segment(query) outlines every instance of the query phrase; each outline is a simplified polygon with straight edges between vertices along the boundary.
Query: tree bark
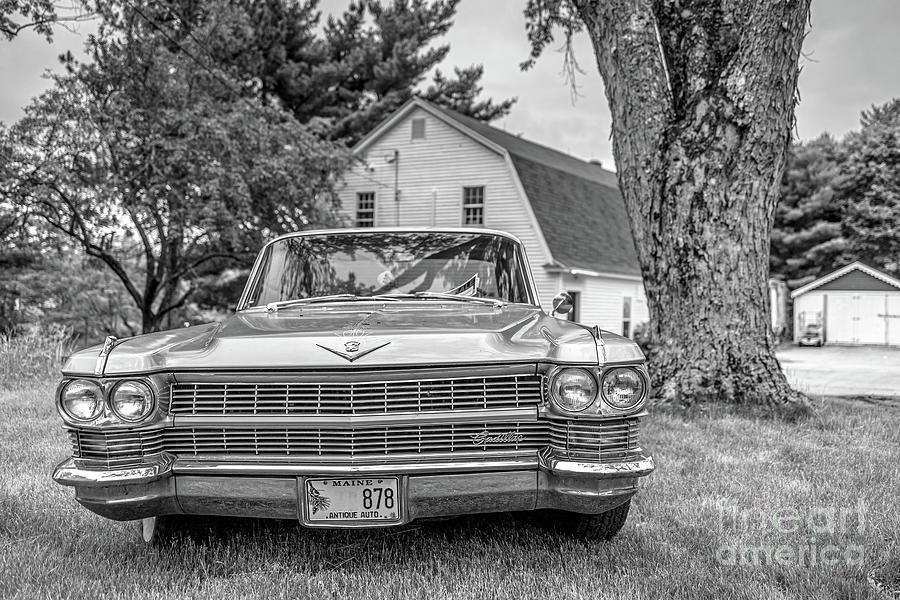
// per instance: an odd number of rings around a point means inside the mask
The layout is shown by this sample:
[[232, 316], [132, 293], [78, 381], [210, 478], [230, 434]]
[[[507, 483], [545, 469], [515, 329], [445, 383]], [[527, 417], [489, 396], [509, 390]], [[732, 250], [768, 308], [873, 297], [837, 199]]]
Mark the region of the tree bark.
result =
[[769, 241], [780, 177], [792, 130], [799, 56], [811, 0], [573, 0], [592, 40], [612, 115], [614, 148], [619, 182], [630, 220], [647, 293], [651, 322], [651, 373], [657, 394], [664, 400], [685, 403], [720, 401], [768, 405], [804, 399], [789, 387], [774, 354], [767, 296]]

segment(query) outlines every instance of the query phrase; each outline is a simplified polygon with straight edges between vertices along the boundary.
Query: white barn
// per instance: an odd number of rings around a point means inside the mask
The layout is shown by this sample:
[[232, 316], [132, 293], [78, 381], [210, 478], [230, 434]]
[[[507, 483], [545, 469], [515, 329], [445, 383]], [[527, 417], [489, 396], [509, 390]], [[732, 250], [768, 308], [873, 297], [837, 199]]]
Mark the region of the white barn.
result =
[[648, 311], [633, 240], [615, 174], [594, 163], [583, 161], [420, 99], [410, 100], [356, 145], [353, 152], [364, 162], [347, 174], [340, 194], [343, 216], [349, 226], [371, 226], [452, 227], [468, 225], [503, 230], [517, 236], [524, 242], [543, 306], [549, 310], [552, 298], [560, 291], [572, 292], [577, 308], [569, 315], [575, 320], [630, 337], [636, 324], [648, 320]]
[[798, 339], [807, 326], [813, 325], [823, 327], [824, 343], [859, 345], [883, 345], [900, 346], [900, 281], [883, 272], [857, 261], [822, 277], [792, 292], [794, 320], [794, 339]]

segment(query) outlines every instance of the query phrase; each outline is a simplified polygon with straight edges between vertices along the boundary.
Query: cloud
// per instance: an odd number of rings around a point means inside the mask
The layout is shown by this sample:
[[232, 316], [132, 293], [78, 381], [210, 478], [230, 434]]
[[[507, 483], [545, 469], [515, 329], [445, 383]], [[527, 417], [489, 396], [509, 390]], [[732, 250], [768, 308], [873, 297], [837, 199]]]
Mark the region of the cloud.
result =
[[[441, 69], [449, 73], [453, 66], [484, 65], [484, 95], [498, 99], [517, 96], [519, 100], [508, 117], [494, 124], [530, 139], [586, 159], [595, 158], [612, 167], [610, 118], [601, 80], [596, 69], [592, 49], [586, 34], [576, 39], [576, 55], [585, 73], [577, 78], [581, 95], [573, 105], [561, 73], [562, 57], [551, 45], [532, 70], [522, 73], [517, 65], [529, 55], [521, 0], [464, 1], [460, 3], [454, 26], [440, 42], [450, 44], [451, 50]], [[893, 30], [900, 19], [900, 3], [895, 0], [868, 0], [864, 2], [815, 1], [812, 8], [811, 29], [804, 45], [803, 70], [800, 77], [801, 102], [797, 110], [797, 128], [802, 139], [816, 137], [825, 130], [839, 137], [858, 126], [859, 112], [874, 103], [882, 103], [897, 95], [900, 78], [900, 39]], [[52, 45], [29, 31], [0, 50], [0, 76], [5, 83], [0, 99], [0, 120], [8, 123], [18, 119], [29, 100], [49, 85], [42, 75], [46, 69], [60, 70], [56, 57], [67, 50], [80, 53], [87, 35], [95, 26], [82, 23], [74, 33], [59, 29]], [[324, 0], [320, 7], [324, 14], [343, 11], [348, 0]]]

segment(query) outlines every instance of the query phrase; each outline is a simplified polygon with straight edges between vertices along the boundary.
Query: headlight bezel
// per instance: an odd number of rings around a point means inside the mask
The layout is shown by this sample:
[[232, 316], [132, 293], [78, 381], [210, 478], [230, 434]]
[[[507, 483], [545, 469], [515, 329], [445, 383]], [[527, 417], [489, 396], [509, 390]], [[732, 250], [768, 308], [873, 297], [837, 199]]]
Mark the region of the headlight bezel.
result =
[[[100, 381], [87, 378], [73, 378], [61, 383], [58, 390], [57, 397], [57, 405], [64, 419], [77, 424], [88, 424], [93, 423], [103, 416], [105, 410], [106, 396], [104, 387]], [[65, 396], [67, 390], [74, 385], [82, 382], [93, 386], [96, 390], [99, 397], [97, 404], [96, 414], [89, 418], [81, 418], [72, 413], [67, 407]]]
[[[124, 423], [132, 424], [144, 421], [156, 410], [157, 395], [153, 386], [148, 382], [138, 379], [122, 379], [111, 384], [107, 398], [107, 404], [112, 414], [118, 419]], [[115, 398], [124, 385], [134, 385], [145, 389], [149, 396], [149, 404], [145, 412], [136, 418], [128, 418], [120, 411]]]
[[[548, 379], [547, 389], [548, 397], [550, 401], [556, 409], [566, 414], [581, 414], [588, 410], [590, 407], [595, 406], [600, 395], [600, 383], [597, 377], [595, 370], [587, 367], [566, 366], [555, 369], [550, 375]], [[559, 396], [557, 384], [564, 375], [578, 372], [583, 373], [592, 384], [593, 388], [593, 393], [589, 401], [583, 406], [579, 408], [575, 408], [566, 405]]]
[[[646, 402], [649, 395], [649, 380], [644, 370], [630, 365], [611, 365], [600, 374], [600, 396], [604, 405], [612, 412], [620, 414], [628, 414], [636, 412], [642, 409]], [[628, 405], [618, 404], [611, 400], [607, 393], [607, 380], [619, 371], [623, 371], [634, 375], [640, 383], [641, 389], [641, 393], [636, 401]]]
[[[159, 421], [165, 417], [160, 411], [162, 399], [161, 394], [170, 381], [169, 377], [156, 375], [124, 377], [96, 377], [72, 375], [65, 375], [57, 387], [55, 397], [57, 412], [67, 425], [80, 428], [93, 429], [126, 428], [145, 425]], [[85, 381], [99, 388], [101, 393], [100, 412], [90, 420], [79, 419], [64, 408], [64, 394], [67, 388], [76, 381]], [[151, 401], [149, 409], [138, 419], [129, 419], [114, 408], [113, 397], [118, 388], [125, 383], [135, 383], [149, 390]]]

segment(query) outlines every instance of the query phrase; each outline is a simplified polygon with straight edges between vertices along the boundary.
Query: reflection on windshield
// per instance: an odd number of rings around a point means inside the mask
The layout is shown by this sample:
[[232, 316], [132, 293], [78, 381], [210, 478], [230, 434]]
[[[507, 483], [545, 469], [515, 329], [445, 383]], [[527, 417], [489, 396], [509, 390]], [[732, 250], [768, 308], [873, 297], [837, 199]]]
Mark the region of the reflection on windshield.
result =
[[506, 237], [480, 233], [398, 233], [390, 232], [348, 233], [287, 237], [267, 247], [260, 266], [259, 274], [252, 283], [246, 307], [265, 305], [274, 302], [341, 294], [365, 296], [430, 292], [459, 294], [462, 289], [466, 296], [493, 298], [508, 302], [530, 303], [517, 244]]

